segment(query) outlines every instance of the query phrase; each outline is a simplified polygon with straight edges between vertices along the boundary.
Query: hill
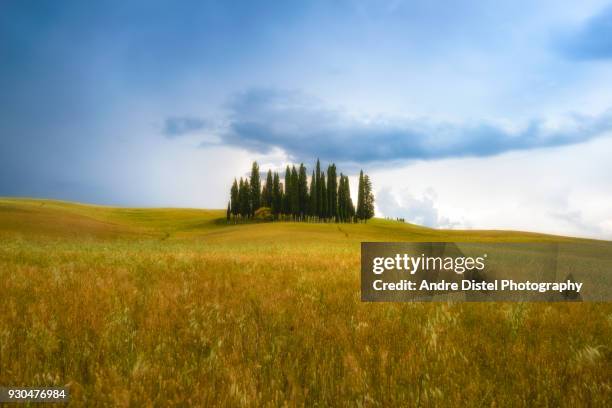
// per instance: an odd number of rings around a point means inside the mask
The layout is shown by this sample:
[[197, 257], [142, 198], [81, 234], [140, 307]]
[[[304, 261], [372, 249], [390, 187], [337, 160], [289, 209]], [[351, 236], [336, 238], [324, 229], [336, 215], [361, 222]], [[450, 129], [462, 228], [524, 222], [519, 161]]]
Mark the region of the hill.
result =
[[184, 239], [193, 238], [213, 242], [276, 241], [298, 241], [302, 243], [325, 240], [335, 242], [388, 241], [502, 241], [506, 242], [541, 241], [563, 241], [571, 238], [528, 232], [493, 230], [444, 230], [428, 228], [412, 224], [375, 218], [364, 224], [282, 222], [239, 224], [228, 224], [225, 219], [225, 210], [214, 210], [167, 208], [127, 208], [91, 205], [52, 200], [0, 198], [0, 233], [60, 238], [76, 236], [102, 238], [171, 238]]
[[501, 231], [447, 231], [376, 219], [365, 224], [334, 224], [280, 223], [227, 225], [223, 211], [190, 209], [128, 209], [42, 200], [0, 198], [0, 383], [20, 386], [69, 385], [72, 406], [330, 406], [345, 405], [396, 406], [606, 406], [612, 398], [609, 373], [612, 362], [612, 305], [608, 303], [567, 304], [505, 303], [361, 303], [359, 287], [359, 241], [429, 241], [563, 241], [575, 239], [529, 233]]

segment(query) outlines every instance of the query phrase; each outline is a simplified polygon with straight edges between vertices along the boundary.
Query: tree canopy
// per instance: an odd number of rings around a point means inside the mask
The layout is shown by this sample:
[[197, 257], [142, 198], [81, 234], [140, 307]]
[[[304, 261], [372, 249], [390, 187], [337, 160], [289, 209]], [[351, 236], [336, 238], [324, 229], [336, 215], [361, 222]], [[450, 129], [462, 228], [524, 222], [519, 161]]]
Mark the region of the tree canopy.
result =
[[307, 169], [304, 164], [287, 166], [284, 175], [284, 184], [279, 173], [268, 170], [263, 187], [258, 162], [253, 162], [250, 176], [246, 178], [234, 179], [230, 191], [230, 200], [228, 204], [227, 215], [228, 221], [249, 220], [277, 220], [319, 222], [364, 222], [374, 216], [374, 198], [370, 177], [361, 171], [359, 175], [357, 198], [357, 207], [354, 206], [351, 196], [349, 178], [341, 172], [338, 177], [336, 165], [332, 163], [327, 168], [327, 173], [321, 170], [321, 162], [317, 159], [315, 167], [309, 178]]

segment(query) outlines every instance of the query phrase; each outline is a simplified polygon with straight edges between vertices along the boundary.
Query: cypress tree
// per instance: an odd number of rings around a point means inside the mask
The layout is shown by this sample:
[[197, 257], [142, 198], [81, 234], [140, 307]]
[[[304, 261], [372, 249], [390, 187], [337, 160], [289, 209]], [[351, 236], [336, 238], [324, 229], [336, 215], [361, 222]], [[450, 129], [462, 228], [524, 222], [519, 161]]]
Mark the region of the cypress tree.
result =
[[355, 208], [351, 198], [350, 191], [350, 185], [348, 177], [349, 176], [345, 176], [345, 190], [347, 205], [347, 220], [348, 222], [352, 222], [355, 216]]
[[238, 184], [236, 179], [234, 178], [233, 184], [232, 184], [230, 196], [231, 208], [231, 212], [235, 218], [239, 213], [240, 209], [238, 194]]
[[338, 190], [338, 208], [337, 212], [339, 220], [344, 223], [346, 217], [345, 212], [345, 200], [344, 181], [344, 177], [342, 173], [340, 173], [340, 176]]
[[285, 173], [284, 187], [283, 206], [283, 214], [291, 214], [291, 168], [287, 165]]
[[228, 203], [226, 215], [227, 222], [229, 223], [229, 222], [231, 218], [231, 201], [229, 202]]
[[356, 215], [358, 219], [364, 219], [365, 217], [365, 212], [364, 189], [364, 181], [363, 170], [361, 170], [359, 175], [358, 192], [357, 211]]
[[298, 177], [299, 211], [300, 218], [302, 218], [307, 215], [308, 207], [309, 204], [307, 174], [305, 166], [301, 162]]
[[238, 211], [240, 216], [244, 218], [244, 212], [245, 204], [244, 206], [245, 200], [245, 188], [243, 180], [241, 176], [239, 183], [238, 194], [238, 206], [239, 210]]
[[364, 179], [364, 211], [363, 215], [365, 220], [372, 218], [374, 215], [374, 196], [372, 192], [372, 185], [369, 176], [365, 174]]
[[277, 172], [275, 172], [273, 177], [272, 198], [272, 202], [271, 209], [272, 207], [272, 212], [277, 219], [278, 215], [282, 212], [282, 193], [280, 181], [279, 176]]
[[318, 217], [321, 217], [322, 215], [321, 207], [322, 201], [321, 178], [320, 163], [319, 159], [317, 159], [315, 172], [316, 178], [315, 190], [316, 192], [316, 214], [314, 214]]
[[350, 195], [350, 187], [349, 183], [348, 176], [345, 175], [343, 178], [344, 178], [343, 185], [343, 189], [344, 203], [343, 201], [344, 209], [344, 219], [345, 223], [350, 221], [351, 213], [351, 207], [352, 205]]
[[250, 179], [251, 197], [250, 196], [251, 205], [251, 213], [253, 214], [261, 205], [261, 183], [260, 178], [259, 167], [256, 161], [253, 161]]
[[291, 175], [291, 214], [295, 219], [299, 214], [300, 209], [299, 196], [299, 178], [297, 170], [295, 166], [292, 166]]
[[261, 201], [260, 203], [261, 207], [265, 207], [269, 206], [267, 204], [269, 200], [270, 196], [267, 182], [263, 184], [261, 192]]
[[328, 217], [327, 210], [328, 206], [327, 199], [327, 191], [325, 177], [325, 173], [323, 172], [322, 171], [320, 179], [321, 185], [320, 189], [321, 191], [321, 212], [320, 216], [325, 219]]
[[279, 215], [279, 219], [280, 218], [284, 215], [286, 198], [284, 183], [280, 182], [280, 175], [279, 177], [280, 197]]
[[262, 198], [261, 205], [270, 208], [272, 207], [272, 198], [273, 182], [273, 178], [271, 170], [268, 170], [266, 181], [265, 185], [262, 191]]
[[350, 195], [350, 188], [348, 176], [345, 176], [341, 174], [340, 178], [339, 197], [339, 211], [342, 222], [350, 222], [355, 213], [355, 211]]
[[316, 216], [317, 202], [317, 193], [316, 179], [314, 170], [313, 170], [310, 183], [310, 190], [309, 197], [310, 195], [309, 214], [311, 216]]
[[242, 190], [243, 190], [241, 201], [241, 215], [246, 218], [250, 217], [252, 213], [251, 198], [251, 190], [250, 185], [248, 179], [245, 179], [242, 185], [243, 186]]
[[328, 168], [327, 196], [328, 206], [328, 216], [333, 219], [337, 221], [337, 205], [338, 207], [337, 198], [337, 185], [336, 168], [335, 164], [331, 164]]
[[252, 189], [250, 185], [249, 180], [245, 178], [245, 183], [244, 181], [245, 189], [245, 214], [249, 217], [254, 213], [251, 198], [252, 200]]
[[241, 177], [239, 182], [238, 193], [238, 212], [241, 217], [242, 215], [242, 208], [244, 189], [244, 185], [242, 177]]

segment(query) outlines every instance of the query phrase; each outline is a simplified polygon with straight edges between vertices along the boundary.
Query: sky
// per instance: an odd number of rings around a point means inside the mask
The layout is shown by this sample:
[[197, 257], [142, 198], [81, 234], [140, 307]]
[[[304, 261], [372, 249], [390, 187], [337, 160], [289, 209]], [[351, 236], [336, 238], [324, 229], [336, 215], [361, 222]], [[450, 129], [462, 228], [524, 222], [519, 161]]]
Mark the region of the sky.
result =
[[608, 1], [400, 1], [119, 1], [97, 2], [37, 0], [7, 0], [0, 2], [0, 196], [42, 197], [111, 205], [225, 208], [232, 178], [246, 175], [255, 159], [263, 169], [284, 169], [285, 164], [303, 162], [311, 169], [317, 157], [351, 175], [354, 196], [356, 175], [362, 167], [373, 179], [377, 216], [400, 218], [432, 227], [514, 229], [612, 239], [612, 3]]

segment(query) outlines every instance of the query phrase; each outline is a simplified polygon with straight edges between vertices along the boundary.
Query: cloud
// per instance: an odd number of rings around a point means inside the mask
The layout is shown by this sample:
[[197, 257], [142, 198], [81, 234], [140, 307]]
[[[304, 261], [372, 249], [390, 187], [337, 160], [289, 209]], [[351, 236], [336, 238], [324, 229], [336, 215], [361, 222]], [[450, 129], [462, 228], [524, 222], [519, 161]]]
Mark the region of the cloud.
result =
[[580, 27], [572, 32], [568, 33], [561, 39], [560, 44], [562, 52], [567, 56], [573, 59], [582, 60], [591, 60], [612, 59], [612, 7], [608, 7], [588, 20]]
[[403, 218], [407, 221], [416, 224], [431, 227], [452, 228], [460, 224], [452, 222], [446, 217], [440, 215], [438, 210], [435, 205], [437, 199], [437, 195], [434, 190], [430, 188], [425, 191], [422, 197], [416, 197], [410, 193], [409, 189], [402, 189], [399, 194], [395, 194], [390, 187], [384, 187], [377, 192], [376, 197], [376, 205], [379, 212], [383, 217], [398, 218]]
[[170, 117], [165, 120], [162, 132], [166, 137], [170, 139], [174, 138], [200, 130], [207, 126], [207, 122], [203, 119], [195, 117], [189, 117], [185, 116], [183, 117]]
[[314, 157], [339, 162], [351, 162], [368, 163], [396, 160], [433, 159], [456, 157], [484, 157], [515, 150], [523, 150], [580, 143], [596, 137], [612, 128], [612, 109], [598, 116], [568, 115], [555, 123], [541, 119], [532, 119], [523, 130], [510, 131], [499, 125], [485, 122], [474, 122], [461, 124], [440, 122], [425, 118], [418, 119], [366, 118], [355, 117], [340, 109], [329, 108], [319, 100], [300, 92], [265, 89], [253, 89], [236, 96], [228, 105], [229, 113], [227, 129], [220, 134], [221, 141], [226, 144], [238, 146], [258, 153], [267, 153], [278, 147], [297, 160], [310, 160]]
[[[605, 230], [598, 225], [598, 222], [589, 222], [586, 218], [587, 212], [583, 211], [584, 205], [582, 208], [571, 204], [569, 198], [569, 193], [565, 191], [565, 194], [556, 194], [553, 196], [554, 202], [549, 213], [550, 217], [563, 223], [573, 230], [579, 231], [590, 236], [605, 236]], [[581, 205], [582, 203], [577, 204]]]
[[[378, 214], [395, 217], [403, 217], [414, 222], [420, 217], [431, 224], [438, 218], [442, 218], [438, 225], [443, 226], [446, 217], [454, 228], [469, 229], [491, 229], [531, 231], [573, 236], [612, 239], [612, 215], [609, 210], [612, 199], [612, 184], [609, 176], [612, 172], [612, 162], [609, 157], [612, 150], [612, 137], [601, 137], [579, 145], [566, 146], [555, 149], [540, 149], [506, 154], [494, 157], [421, 161], [407, 165], [373, 169], [369, 172], [375, 189]], [[435, 194], [427, 193], [433, 186]]]

